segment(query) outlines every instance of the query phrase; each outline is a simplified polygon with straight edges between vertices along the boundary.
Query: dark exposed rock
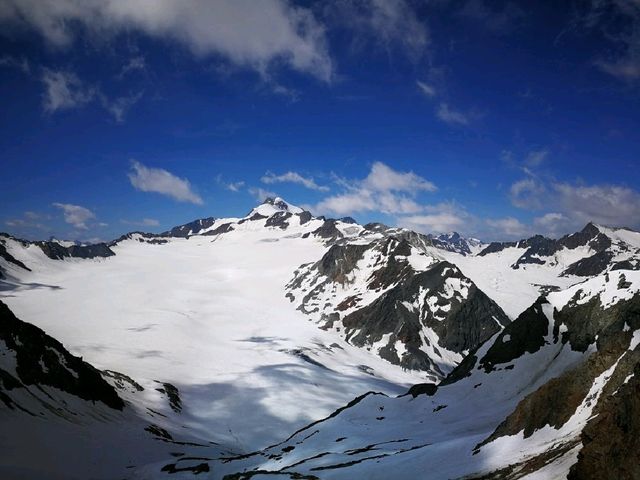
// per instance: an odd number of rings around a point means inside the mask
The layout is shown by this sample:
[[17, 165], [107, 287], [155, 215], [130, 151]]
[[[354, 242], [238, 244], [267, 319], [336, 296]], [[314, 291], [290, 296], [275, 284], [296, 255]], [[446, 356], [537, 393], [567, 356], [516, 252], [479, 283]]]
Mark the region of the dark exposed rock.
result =
[[597, 296], [582, 304], [571, 302], [560, 311], [555, 313], [554, 332], [556, 338], [559, 334], [559, 327], [563, 324], [567, 327], [567, 331], [563, 333], [561, 339], [564, 343], [569, 342], [572, 349], [582, 352], [586, 351], [589, 346], [595, 342], [599, 348], [608, 337], [624, 329], [626, 323], [631, 330], [640, 329], [640, 295], [636, 295], [628, 300], [620, 300], [613, 306], [604, 310]]
[[272, 205], [277, 208], [284, 211], [288, 211], [288, 205], [284, 200], [277, 198], [268, 197], [264, 200], [263, 204], [267, 204]]
[[299, 212], [300, 224], [302, 225], [307, 223], [313, 219], [312, 214], [308, 211], [304, 211], [300, 213]]
[[380, 233], [384, 232], [389, 229], [389, 227], [381, 223], [375, 222], [371, 222], [373, 223], [369, 223], [365, 224], [363, 228], [367, 231], [372, 232]]
[[613, 253], [609, 251], [603, 250], [589, 257], [580, 260], [570, 265], [563, 273], [563, 275], [591, 276], [596, 275], [605, 271], [609, 265], [611, 260], [613, 257]]
[[640, 261], [635, 259], [633, 260], [626, 260], [614, 263], [611, 268], [612, 271], [619, 270], [636, 270], [640, 269]]
[[410, 395], [414, 398], [421, 395], [433, 396], [436, 392], [438, 388], [437, 384], [431, 383], [421, 383], [412, 386], [405, 395]]
[[110, 247], [114, 246], [123, 241], [128, 240], [135, 238], [140, 242], [159, 245], [168, 243], [168, 240], [161, 238], [161, 235], [159, 235], [138, 231], [134, 231], [123, 235], [117, 239], [112, 241], [108, 243], [109, 248]]
[[336, 221], [332, 219], [328, 219], [317, 229], [311, 233], [317, 236], [329, 240], [335, 240], [343, 237], [343, 235], [336, 226]]
[[[409, 276], [394, 287], [388, 290], [370, 304], [346, 316], [342, 322], [347, 331], [347, 339], [352, 343], [359, 346], [369, 345], [381, 340], [384, 334], [391, 334], [389, 346], [380, 350], [380, 355], [393, 363], [398, 363], [406, 368], [426, 370], [434, 368], [433, 361], [419, 348], [423, 345], [420, 333], [425, 326], [434, 329], [440, 340], [440, 346], [455, 352], [461, 352], [471, 349], [484, 342], [510, 321], [501, 309], [469, 280], [454, 266], [447, 262], [440, 262], [431, 269]], [[428, 290], [433, 296], [438, 292], [443, 292], [445, 283], [448, 278], [465, 279], [469, 284], [467, 297], [461, 301], [455, 297], [448, 299], [449, 309], [440, 317], [436, 318], [426, 305], [422, 311], [408, 309], [402, 303], [406, 301], [411, 302], [416, 298], [421, 290]], [[400, 360], [391, 346], [398, 340], [405, 344], [407, 351]]]
[[508, 363], [520, 357], [526, 353], [533, 353], [539, 350], [545, 343], [544, 337], [549, 333], [549, 321], [543, 312], [542, 307], [547, 301], [541, 296], [534, 304], [519, 315], [517, 319], [506, 326], [480, 361], [480, 365], [488, 372], [494, 369], [495, 365]]
[[162, 387], [160, 388], [156, 388], [157, 391], [166, 395], [169, 402], [169, 405], [172, 410], [177, 413], [181, 413], [182, 409], [182, 404], [178, 388], [170, 383], [165, 382], [161, 383]]
[[484, 256], [493, 253], [497, 253], [507, 248], [514, 247], [516, 246], [516, 242], [492, 242], [480, 252], [479, 251], [478, 256]]
[[346, 216], [339, 219], [339, 221], [349, 224], [357, 224], [357, 221], [351, 217], [350, 216]]
[[[627, 350], [631, 337], [631, 331], [623, 331], [625, 323], [635, 329], [640, 322], [637, 308], [639, 303], [640, 295], [636, 295], [632, 300], [625, 302], [621, 301], [615, 306], [605, 310], [600, 307], [602, 318], [607, 317], [608, 321], [598, 323], [601, 329], [595, 333], [598, 335], [597, 349], [581, 364], [546, 383], [520, 401], [516, 408], [479, 447], [501, 436], [514, 435], [523, 430], [525, 438], [547, 425], [557, 429], [566, 423], [586, 397], [596, 378], [618, 362], [616, 369], [601, 395], [604, 401], [620, 388], [629, 371], [640, 359], [640, 352]], [[584, 322], [583, 309], [569, 309], [565, 308], [558, 314], [564, 314], [561, 320], [556, 319], [556, 325], [560, 322], [566, 324], [569, 332]], [[583, 339], [578, 335], [578, 343]], [[599, 403], [596, 409], [603, 408]], [[594, 320], [586, 319], [587, 323]]]
[[293, 215], [289, 212], [281, 211], [283, 212], [277, 212], [268, 218], [264, 225], [267, 227], [277, 227], [281, 229], [285, 229], [289, 226], [288, 219]]
[[34, 243], [51, 259], [58, 260], [68, 257], [90, 259], [100, 257], [104, 258], [115, 255], [115, 254], [106, 243], [101, 243], [86, 245], [74, 245], [67, 247], [61, 245], [54, 241], [39, 241]]
[[215, 221], [215, 217], [208, 217], [206, 218], [198, 219], [183, 225], [178, 226], [174, 227], [170, 230], [162, 233], [161, 236], [184, 238], [198, 233], [201, 231], [214, 225]]
[[261, 214], [256, 212], [248, 218], [244, 218], [238, 221], [238, 224], [242, 224], [248, 221], [256, 221], [268, 218], [267, 216]]
[[567, 480], [578, 480], [595, 478], [608, 480], [627, 479], [640, 479], [640, 361], [633, 368], [633, 377], [625, 384], [620, 385], [616, 393], [606, 398], [602, 407], [598, 410], [598, 415], [592, 418], [583, 430], [581, 435], [583, 447], [578, 454], [578, 462], [572, 466]]
[[99, 371], [81, 359], [70, 354], [61, 343], [46, 334], [42, 330], [35, 326], [17, 319], [8, 307], [0, 300], [0, 339], [4, 341], [8, 348], [15, 352], [17, 364], [16, 370], [21, 386], [39, 385], [46, 385], [57, 388], [68, 393], [89, 401], [101, 401], [109, 407], [120, 410], [124, 407], [124, 403], [113, 387], [104, 380]]
[[206, 236], [210, 236], [217, 235], [230, 232], [230, 231], [234, 230], [233, 226], [231, 222], [229, 222], [221, 225], [212, 230], [206, 232], [201, 235]]
[[111, 379], [118, 389], [124, 389], [122, 390], [129, 388], [135, 391], [139, 392], [144, 391], [144, 388], [130, 377], [122, 373], [111, 370], [105, 370], [101, 372], [103, 376]]

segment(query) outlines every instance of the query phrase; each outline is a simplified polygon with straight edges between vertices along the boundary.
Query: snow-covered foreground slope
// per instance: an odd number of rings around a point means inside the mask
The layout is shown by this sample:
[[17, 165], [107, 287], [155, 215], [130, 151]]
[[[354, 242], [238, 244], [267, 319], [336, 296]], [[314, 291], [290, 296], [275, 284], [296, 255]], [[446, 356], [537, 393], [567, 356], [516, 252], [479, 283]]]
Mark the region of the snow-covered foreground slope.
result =
[[[576, 466], [573, 478], [604, 478], [579, 475], [584, 462], [593, 462], [593, 452], [581, 457], [583, 429], [618, 406], [616, 402], [630, 405], [638, 388], [634, 373], [640, 366], [640, 349], [636, 338], [640, 332], [640, 276], [639, 272], [619, 271], [607, 278], [604, 274], [580, 288], [542, 298], [511, 324], [471, 355], [435, 393], [393, 398], [373, 393], [360, 397], [327, 419], [309, 426], [269, 449], [231, 462], [211, 463], [218, 473], [211, 478], [259, 478], [252, 475], [259, 472], [314, 478], [349, 479], [425, 478], [436, 479], [471, 478], [566, 478], [572, 467]], [[633, 448], [638, 427], [636, 401], [627, 413], [628, 420], [610, 426], [611, 436], [616, 436], [619, 460], [610, 451], [595, 461], [597, 470], [608, 464], [611, 473], [606, 478], [633, 478], [638, 474], [637, 453]], [[625, 385], [634, 381], [632, 390]]]
[[[51, 261], [34, 248], [14, 251], [34, 272], [19, 272], [26, 280], [0, 295], [18, 316], [40, 327], [96, 367], [125, 373], [147, 388], [156, 380], [177, 385], [185, 406], [183, 421], [204, 439], [219, 441], [241, 452], [259, 448], [308, 423], [322, 417], [364, 391], [377, 390], [397, 394], [422, 378], [419, 372], [406, 372], [343, 341], [337, 336], [319, 329], [291, 306], [284, 296], [284, 286], [297, 266], [320, 257], [326, 247], [316, 239], [290, 238], [291, 231], [263, 228], [248, 221], [225, 235], [170, 239], [166, 244], [152, 245], [130, 238], [112, 247], [116, 255], [107, 259]], [[309, 231], [318, 225], [309, 224]]]

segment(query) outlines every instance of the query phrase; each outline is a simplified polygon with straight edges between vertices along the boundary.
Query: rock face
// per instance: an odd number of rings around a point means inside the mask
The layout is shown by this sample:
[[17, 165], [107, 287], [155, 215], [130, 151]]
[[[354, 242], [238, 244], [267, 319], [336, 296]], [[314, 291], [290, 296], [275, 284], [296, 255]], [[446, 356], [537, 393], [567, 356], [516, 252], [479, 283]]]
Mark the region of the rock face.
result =
[[578, 462], [572, 466], [567, 480], [579, 480], [595, 478], [602, 479], [640, 479], [640, 361], [634, 365], [632, 376], [626, 383], [622, 384], [616, 393], [606, 401], [596, 417], [589, 421], [581, 435], [583, 447], [578, 454]]
[[[640, 350], [630, 351], [631, 332], [640, 329], [640, 294], [628, 300], [621, 300], [609, 308], [605, 308], [596, 295], [584, 304], [569, 304], [553, 314], [554, 341], [570, 346], [573, 351], [586, 352], [589, 345], [596, 345], [596, 349], [584, 362], [549, 381], [520, 401], [516, 408], [479, 447], [503, 436], [515, 435], [522, 431], [526, 438], [547, 425], [558, 429], [567, 423], [587, 398], [597, 379], [609, 369], [614, 369], [607, 379], [599, 401], [596, 395], [591, 401], [598, 401], [594, 411], [617, 409], [616, 404], [608, 404], [632, 373], [640, 359]], [[522, 335], [519, 339], [520, 344], [529, 337], [536, 338], [528, 347], [518, 349], [535, 352], [545, 344], [544, 338], [547, 334], [546, 320], [540, 316], [531, 316], [544, 307], [545, 301], [541, 298], [536, 304], [505, 329], [501, 336], [513, 335], [516, 330]], [[516, 350], [512, 356], [499, 336], [487, 353], [480, 361], [480, 365], [490, 366], [511, 361], [519, 357]], [[559, 335], [560, 325], [564, 326], [564, 332]]]
[[54, 241], [40, 241], [35, 243], [50, 259], [59, 260], [69, 257], [88, 259], [100, 257], [104, 258], [115, 255], [115, 254], [106, 243], [101, 243], [86, 245], [80, 245], [64, 246]]
[[466, 352], [475, 348], [510, 323], [505, 313], [453, 264], [425, 254], [425, 248], [431, 245], [430, 240], [422, 235], [408, 232], [399, 232], [368, 243], [333, 244], [318, 262], [300, 267], [287, 287], [287, 296], [302, 311], [321, 324], [321, 328], [337, 330], [350, 343], [373, 351], [386, 360], [407, 369], [423, 370], [433, 376], [433, 380], [440, 380], [461, 361]]
[[81, 359], [72, 355], [57, 341], [38, 328], [17, 318], [4, 303], [0, 302], [0, 382], [0, 399], [9, 408], [21, 408], [11, 397], [11, 391], [17, 389], [47, 386], [54, 387], [67, 393], [88, 401], [100, 401], [113, 409], [122, 410], [124, 403], [113, 387], [104, 380], [99, 371]]
[[197, 234], [203, 230], [211, 227], [215, 222], [215, 217], [208, 217], [206, 218], [198, 219], [188, 223], [178, 226], [174, 227], [170, 230], [162, 233], [160, 236], [171, 237], [185, 238], [189, 236]]
[[453, 252], [459, 253], [463, 255], [470, 255], [478, 251], [477, 249], [481, 248], [482, 244], [479, 240], [472, 238], [466, 238], [455, 232], [450, 232], [452, 233], [437, 235], [427, 235], [434, 247]]

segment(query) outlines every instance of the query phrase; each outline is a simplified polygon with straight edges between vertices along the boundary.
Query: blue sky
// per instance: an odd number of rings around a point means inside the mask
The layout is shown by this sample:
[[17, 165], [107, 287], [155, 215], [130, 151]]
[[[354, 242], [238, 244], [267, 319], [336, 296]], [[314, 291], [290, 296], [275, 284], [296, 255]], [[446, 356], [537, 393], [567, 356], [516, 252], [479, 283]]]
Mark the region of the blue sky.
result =
[[521, 238], [536, 233], [556, 236], [579, 229], [588, 221], [640, 228], [640, 4], [631, 0], [563, 2], [527, 2], [374, 0], [294, 3], [282, 0], [209, 2], [55, 1], [7, 0], [0, 3], [0, 67], [1, 123], [0, 229], [21, 237], [108, 240], [130, 230], [161, 231], [196, 218], [243, 215], [265, 195], [275, 193], [318, 214], [405, 226], [425, 232], [458, 231], [487, 240]]

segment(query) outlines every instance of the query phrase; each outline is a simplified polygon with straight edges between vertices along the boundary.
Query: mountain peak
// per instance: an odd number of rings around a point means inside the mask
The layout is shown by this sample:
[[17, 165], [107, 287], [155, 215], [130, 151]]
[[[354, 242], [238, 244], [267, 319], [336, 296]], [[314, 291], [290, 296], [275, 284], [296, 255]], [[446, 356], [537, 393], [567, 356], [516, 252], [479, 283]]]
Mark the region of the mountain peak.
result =
[[280, 212], [288, 212], [294, 214], [303, 213], [303, 209], [289, 203], [280, 197], [267, 197], [263, 202], [252, 210], [249, 214], [249, 217], [257, 213], [261, 215], [269, 217], [274, 214]]

